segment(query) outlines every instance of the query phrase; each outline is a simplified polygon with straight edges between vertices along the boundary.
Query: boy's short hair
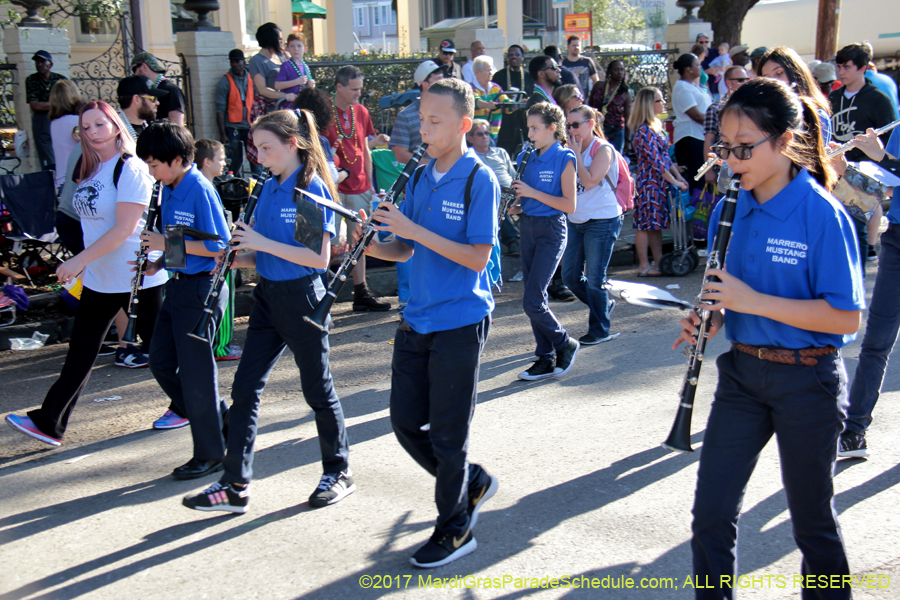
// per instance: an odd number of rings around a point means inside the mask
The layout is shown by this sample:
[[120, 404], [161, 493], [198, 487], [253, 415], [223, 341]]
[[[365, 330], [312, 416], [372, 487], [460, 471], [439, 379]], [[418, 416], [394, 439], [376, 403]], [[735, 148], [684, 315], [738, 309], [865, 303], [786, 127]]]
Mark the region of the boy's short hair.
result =
[[872, 56], [871, 52], [867, 46], [862, 44], [854, 43], [841, 48], [837, 53], [835, 59], [835, 63], [839, 65], [851, 62], [859, 69], [866, 68], [871, 60]]
[[574, 41], [581, 41], [581, 38], [577, 35], [570, 35], [567, 39], [567, 46], [571, 44]]
[[471, 86], [460, 79], [450, 78], [452, 79], [441, 79], [429, 86], [425, 93], [452, 97], [454, 108], [460, 117], [474, 118], [475, 99]]
[[305, 47], [307, 43], [304, 35], [300, 33], [290, 33], [285, 44], [288, 45], [293, 41], [300, 41]]
[[190, 166], [194, 161], [195, 148], [193, 136], [187, 128], [170, 122], [158, 122], [151, 125], [139, 136], [136, 148], [136, 153], [140, 159], [146, 162], [152, 159], [171, 165], [175, 158], [180, 157], [183, 166]]
[[203, 164], [205, 160], [212, 160], [217, 152], [220, 150], [224, 151], [224, 145], [220, 142], [216, 140], [202, 138], [195, 140], [195, 153], [194, 160], [199, 168], [203, 169]]

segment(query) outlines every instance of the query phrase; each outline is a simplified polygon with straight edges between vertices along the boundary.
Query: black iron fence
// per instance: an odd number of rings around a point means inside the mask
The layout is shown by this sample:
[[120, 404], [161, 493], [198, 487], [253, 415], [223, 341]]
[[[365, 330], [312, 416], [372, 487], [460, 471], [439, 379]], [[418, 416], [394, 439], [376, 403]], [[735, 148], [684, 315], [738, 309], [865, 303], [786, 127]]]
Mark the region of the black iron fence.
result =
[[[364, 73], [364, 92], [360, 101], [371, 113], [373, 124], [380, 125], [382, 129], [388, 129], [396, 117], [397, 108], [380, 109], [379, 101], [382, 97], [416, 88], [412, 75], [418, 65], [429, 56], [409, 59], [357, 60], [358, 59], [316, 61], [314, 57], [310, 57], [310, 66], [317, 86], [330, 93], [334, 93], [334, 77], [337, 70], [346, 65], [354, 65]], [[677, 50], [654, 50], [652, 51], [587, 53], [594, 59], [600, 72], [605, 72], [607, 66], [615, 60], [623, 60], [628, 74], [628, 85], [635, 91], [647, 86], [659, 87], [666, 97], [670, 97], [669, 75], [671, 63], [677, 55]], [[525, 58], [527, 62], [534, 54]]]

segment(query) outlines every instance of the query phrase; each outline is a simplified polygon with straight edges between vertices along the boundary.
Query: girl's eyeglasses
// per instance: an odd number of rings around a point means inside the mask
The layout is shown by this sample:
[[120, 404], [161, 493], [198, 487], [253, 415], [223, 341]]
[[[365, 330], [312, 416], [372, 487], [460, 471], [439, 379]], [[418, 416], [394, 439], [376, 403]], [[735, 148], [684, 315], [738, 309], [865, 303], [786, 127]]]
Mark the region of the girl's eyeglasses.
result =
[[710, 149], [716, 156], [723, 160], [728, 160], [729, 154], [733, 154], [739, 160], [749, 160], [752, 155], [752, 149], [778, 136], [774, 134], [752, 145], [743, 144], [732, 147], [727, 147], [720, 145], [713, 145]]
[[571, 129], [580, 127], [580, 126], [589, 121], [590, 120], [583, 120], [585, 121], [577, 122], [570, 122], [566, 124], [567, 129], [571, 130]]

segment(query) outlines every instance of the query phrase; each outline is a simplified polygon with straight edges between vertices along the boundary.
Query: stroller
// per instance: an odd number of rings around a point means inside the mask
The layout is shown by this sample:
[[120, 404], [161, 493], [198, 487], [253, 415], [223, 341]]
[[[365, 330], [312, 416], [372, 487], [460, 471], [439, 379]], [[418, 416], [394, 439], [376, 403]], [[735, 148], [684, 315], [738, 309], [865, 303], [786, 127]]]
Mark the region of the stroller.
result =
[[668, 197], [669, 196], [672, 223], [671, 227], [674, 244], [673, 251], [666, 254], [660, 259], [659, 270], [665, 275], [683, 277], [694, 271], [700, 261], [696, 248], [694, 247], [692, 232], [687, 223], [693, 218], [694, 207], [689, 205], [687, 195], [669, 185]]

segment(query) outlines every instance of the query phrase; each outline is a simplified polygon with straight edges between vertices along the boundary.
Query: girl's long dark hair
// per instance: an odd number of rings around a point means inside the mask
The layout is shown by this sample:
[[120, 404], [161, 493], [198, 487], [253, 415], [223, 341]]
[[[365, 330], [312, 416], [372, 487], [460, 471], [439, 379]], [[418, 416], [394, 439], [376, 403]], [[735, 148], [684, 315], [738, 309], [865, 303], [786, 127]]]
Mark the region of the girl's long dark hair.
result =
[[831, 112], [831, 107], [805, 61], [791, 48], [780, 46], [769, 50], [759, 59], [759, 70], [768, 62], [773, 61], [782, 67], [791, 85], [795, 87], [797, 93], [802, 96], [810, 98], [815, 106], [830, 116]]
[[335, 185], [332, 179], [320, 141], [314, 117], [310, 111], [304, 110], [300, 111], [301, 117], [294, 111], [280, 110], [265, 115], [255, 120], [251, 127], [251, 133], [260, 129], [271, 132], [283, 143], [288, 143], [292, 137], [296, 140], [297, 151], [302, 167], [298, 173], [296, 183], [297, 187], [308, 188], [315, 174], [319, 175], [333, 200], [339, 203], [340, 199]]
[[[795, 95], [788, 86], [779, 80], [756, 78], [744, 84], [732, 94], [720, 114], [721, 120], [731, 113], [749, 118], [764, 135], [778, 137], [787, 132], [793, 133], [792, 139], [779, 151], [790, 159], [796, 167], [806, 169], [822, 185], [828, 190], [832, 190], [837, 180], [837, 176], [827, 156], [816, 106], [811, 97]], [[781, 140], [773, 139], [770, 143], [778, 146]]]
[[561, 146], [566, 147], [567, 143], [566, 121], [563, 111], [559, 106], [551, 104], [547, 102], [539, 102], [528, 109], [527, 116], [539, 116], [542, 123], [546, 126], [555, 126], [555, 131], [554, 136]]

